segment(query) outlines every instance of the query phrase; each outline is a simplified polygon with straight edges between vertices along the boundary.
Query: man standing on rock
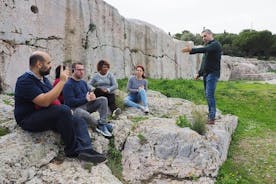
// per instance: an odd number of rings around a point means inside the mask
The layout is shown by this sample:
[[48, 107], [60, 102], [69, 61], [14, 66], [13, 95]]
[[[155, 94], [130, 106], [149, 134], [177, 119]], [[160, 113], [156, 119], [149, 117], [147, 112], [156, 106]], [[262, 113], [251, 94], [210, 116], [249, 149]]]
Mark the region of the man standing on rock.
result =
[[106, 157], [92, 149], [91, 139], [88, 133], [86, 122], [82, 119], [73, 116], [69, 107], [60, 103], [58, 99], [57, 99], [63, 88], [63, 87], [69, 76], [69, 70], [64, 70], [61, 66], [60, 75], [60, 81], [53, 89], [50, 82], [45, 76], [49, 74], [51, 69], [51, 58], [46, 52], [36, 51], [30, 56], [29, 63], [30, 70], [26, 72], [17, 79], [15, 90], [15, 106], [14, 113], [17, 124], [25, 130], [32, 132], [40, 132], [50, 130], [56, 131], [61, 134], [61, 137], [65, 145], [65, 149], [64, 150], [67, 157], [76, 157], [82, 160], [89, 161], [95, 163], [99, 163], [105, 161]]
[[191, 54], [200, 53], [204, 53], [200, 69], [198, 73], [195, 77], [196, 81], [199, 77], [203, 76], [204, 87], [206, 100], [207, 100], [209, 113], [208, 116], [208, 120], [207, 124], [215, 124], [216, 108], [215, 91], [217, 82], [220, 76], [220, 65], [222, 50], [221, 44], [213, 38], [213, 33], [208, 29], [204, 29], [201, 34], [201, 36], [205, 44], [205, 46], [197, 48], [192, 48], [189, 46], [184, 47], [182, 50], [183, 53], [188, 52]]

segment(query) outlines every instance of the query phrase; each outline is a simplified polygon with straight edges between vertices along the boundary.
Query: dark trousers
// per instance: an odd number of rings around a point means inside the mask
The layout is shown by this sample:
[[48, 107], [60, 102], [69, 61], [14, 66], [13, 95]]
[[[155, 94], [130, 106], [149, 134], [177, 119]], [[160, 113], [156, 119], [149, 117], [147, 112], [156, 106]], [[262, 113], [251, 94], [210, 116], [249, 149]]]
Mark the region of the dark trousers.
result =
[[108, 102], [108, 106], [110, 109], [112, 113], [117, 107], [115, 101], [115, 94], [113, 93], [104, 93], [100, 88], [96, 88], [94, 92], [97, 98], [98, 97], [103, 96], [107, 98]]
[[51, 130], [55, 131], [61, 134], [61, 137], [65, 145], [64, 151], [67, 156], [77, 156], [78, 152], [83, 150], [92, 149], [91, 140], [87, 128], [87, 124], [83, 119], [73, 116], [69, 107], [65, 105], [54, 105], [47, 108], [43, 108], [37, 111], [36, 111], [27, 118], [24, 119], [19, 125], [25, 130], [32, 132], [40, 132], [44, 131]]

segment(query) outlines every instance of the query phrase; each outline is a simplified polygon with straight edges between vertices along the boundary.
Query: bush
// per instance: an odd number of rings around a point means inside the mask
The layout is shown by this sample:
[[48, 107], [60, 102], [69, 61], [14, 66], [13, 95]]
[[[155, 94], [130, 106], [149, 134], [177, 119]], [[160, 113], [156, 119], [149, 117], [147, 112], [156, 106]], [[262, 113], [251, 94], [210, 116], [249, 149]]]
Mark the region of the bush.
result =
[[191, 126], [191, 129], [195, 131], [201, 135], [204, 135], [206, 131], [206, 120], [207, 122], [206, 116], [205, 114], [199, 111], [193, 111], [192, 113], [194, 120], [194, 121]]
[[0, 137], [5, 135], [11, 132], [9, 130], [8, 128], [4, 128], [0, 127]]
[[176, 125], [182, 128], [186, 127], [190, 127], [191, 125], [188, 121], [185, 115], [181, 116], [180, 115], [176, 121]]
[[176, 121], [176, 125], [182, 128], [187, 127], [188, 127], [195, 131], [201, 135], [203, 135], [206, 131], [206, 123], [207, 119], [205, 117], [207, 116], [203, 113], [198, 111], [193, 111], [192, 113], [194, 121], [192, 122], [194, 123], [190, 123], [187, 119], [185, 115], [181, 116], [180, 115]]

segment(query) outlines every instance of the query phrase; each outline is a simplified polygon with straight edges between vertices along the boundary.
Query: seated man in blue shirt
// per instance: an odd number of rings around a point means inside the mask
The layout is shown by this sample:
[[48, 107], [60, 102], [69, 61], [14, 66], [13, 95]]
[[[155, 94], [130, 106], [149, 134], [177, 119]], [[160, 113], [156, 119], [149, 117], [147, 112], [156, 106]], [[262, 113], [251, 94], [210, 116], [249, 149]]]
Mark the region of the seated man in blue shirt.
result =
[[51, 58], [46, 52], [36, 51], [30, 56], [29, 63], [30, 69], [17, 79], [15, 90], [15, 106], [14, 113], [17, 124], [25, 130], [33, 132], [40, 132], [50, 130], [56, 131], [61, 134], [61, 137], [65, 145], [64, 151], [67, 157], [76, 157], [82, 160], [98, 163], [102, 162], [107, 159], [105, 156], [93, 150], [91, 143], [91, 139], [88, 133], [86, 123], [83, 119], [73, 116], [69, 107], [61, 104], [57, 98], [61, 92], [69, 75], [69, 71], [61, 69], [60, 76], [60, 81], [53, 89], [50, 81], [44, 76], [49, 74], [51, 69]]
[[[87, 123], [93, 127], [96, 127], [96, 131], [100, 133], [106, 137], [112, 137], [112, 125], [107, 122], [108, 104], [106, 97], [100, 97], [96, 98], [95, 94], [89, 90], [87, 83], [82, 79], [84, 76], [84, 65], [81, 63], [72, 63], [72, 76], [66, 83], [63, 90], [64, 103], [73, 109], [74, 115], [85, 119]], [[98, 111], [100, 115], [100, 119], [97, 121], [94, 120], [90, 114], [90, 113]]]

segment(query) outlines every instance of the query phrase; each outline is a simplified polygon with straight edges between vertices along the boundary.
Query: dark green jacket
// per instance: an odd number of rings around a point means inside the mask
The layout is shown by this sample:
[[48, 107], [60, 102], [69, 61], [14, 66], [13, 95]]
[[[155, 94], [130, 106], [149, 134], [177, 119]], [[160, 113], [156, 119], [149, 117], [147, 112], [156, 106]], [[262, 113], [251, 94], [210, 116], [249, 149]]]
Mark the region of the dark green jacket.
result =
[[221, 44], [217, 41], [215, 40], [211, 40], [213, 41], [208, 42], [204, 47], [194, 48], [191, 50], [190, 54], [200, 53], [204, 53], [202, 60], [201, 67], [198, 73], [200, 77], [201, 76], [205, 76], [211, 73], [215, 74], [218, 77], [220, 77], [220, 65], [222, 50]]

